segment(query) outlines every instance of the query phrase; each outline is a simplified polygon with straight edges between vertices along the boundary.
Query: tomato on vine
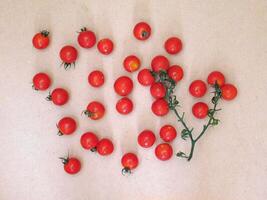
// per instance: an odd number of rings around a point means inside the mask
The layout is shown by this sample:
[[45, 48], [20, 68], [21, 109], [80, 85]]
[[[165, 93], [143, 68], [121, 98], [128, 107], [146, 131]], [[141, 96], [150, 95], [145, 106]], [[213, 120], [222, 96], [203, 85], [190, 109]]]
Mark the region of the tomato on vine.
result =
[[152, 131], [148, 130], [145, 130], [141, 132], [138, 136], [138, 143], [141, 147], [145, 148], [149, 148], [149, 147], [153, 146], [154, 142], [155, 144], [156, 137], [154, 133]]
[[48, 38], [49, 32], [46, 30], [44, 30], [40, 32], [36, 34], [35, 34], [32, 40], [32, 42], [33, 46], [37, 49], [45, 49], [49, 44], [49, 36]]
[[155, 149], [155, 154], [158, 159], [164, 161], [168, 160], [172, 157], [173, 153], [173, 150], [171, 145], [167, 143], [162, 143], [158, 145], [157, 146]]
[[68, 45], [64, 46], [60, 51], [60, 57], [62, 61], [62, 64], [64, 64], [64, 68], [67, 69], [73, 64], [75, 67], [75, 62], [78, 56], [78, 53], [75, 47]]
[[140, 59], [136, 56], [134, 55], [131, 55], [127, 56], [124, 60], [123, 65], [126, 71], [131, 72], [137, 71], [140, 67], [141, 61], [140, 63]]
[[61, 159], [64, 166], [65, 173], [66, 171], [67, 173], [72, 175], [78, 173], [80, 171], [81, 167], [81, 163], [78, 159], [74, 157], [70, 157], [64, 158], [65, 157], [60, 157], [60, 159]]
[[105, 138], [101, 139], [98, 143], [96, 148], [98, 153], [103, 156], [105, 156], [109, 155], [113, 152], [114, 148], [114, 146], [111, 140], [107, 139], [108, 138]]
[[59, 121], [57, 125], [58, 131], [58, 135], [60, 136], [65, 135], [69, 135], [74, 133], [76, 129], [77, 125], [76, 126], [76, 122], [73, 118], [69, 117], [65, 117], [63, 118]]
[[170, 78], [176, 82], [176, 83], [182, 79], [184, 74], [183, 71], [182, 67], [178, 65], [174, 65], [170, 67], [169, 68], [167, 71], [168, 74]]
[[234, 85], [230, 84], [225, 84], [221, 87], [221, 91], [222, 97], [224, 100], [233, 100], [237, 95], [237, 89]]
[[83, 115], [84, 114], [93, 120], [97, 120], [102, 118], [104, 116], [105, 112], [105, 108], [103, 104], [97, 101], [93, 101], [89, 103], [85, 111], [83, 111]]
[[99, 87], [103, 85], [105, 80], [104, 75], [101, 71], [97, 70], [93, 71], [88, 75], [88, 82], [91, 86], [95, 87]]
[[67, 91], [65, 89], [61, 88], [57, 88], [53, 90], [51, 94], [49, 94], [47, 98], [46, 99], [46, 100], [51, 101], [56, 105], [61, 106], [67, 103], [68, 99], [69, 99], [69, 95]]
[[119, 77], [115, 82], [114, 85], [114, 89], [117, 94], [121, 96], [126, 96], [130, 94], [133, 88], [133, 82], [129, 77], [125, 76], [123, 76]]
[[192, 112], [195, 117], [199, 119], [201, 119], [205, 118], [208, 114], [209, 108], [207, 104], [203, 102], [198, 102], [194, 104], [192, 108]]
[[131, 100], [129, 98], [125, 97], [124, 97], [119, 100], [118, 101], [116, 104], [116, 110], [121, 114], [125, 115], [130, 113], [131, 111], [132, 113], [133, 108], [133, 104]]
[[190, 84], [189, 91], [191, 95], [198, 98], [204, 96], [207, 90], [207, 88], [205, 82], [201, 80], [196, 80], [194, 81]]
[[214, 86], [216, 82], [220, 87], [223, 86], [225, 83], [225, 78], [223, 74], [221, 72], [217, 71], [215, 71], [211, 72], [208, 76], [207, 80], [208, 84], [209, 84]]
[[151, 107], [153, 113], [158, 116], [163, 116], [167, 114], [168, 114], [169, 110], [168, 102], [164, 99], [163, 98], [159, 99], [156, 99], [153, 103]]
[[149, 86], [153, 83], [155, 82], [155, 78], [152, 75], [151, 71], [148, 69], [141, 69], [143, 70], [139, 71], [138, 75], [137, 79], [138, 77], [138, 81], [141, 85], [145, 86]]
[[123, 167], [122, 172], [123, 175], [130, 174], [132, 170], [136, 168], [138, 165], [139, 161], [138, 160], [138, 156], [137, 158], [136, 154], [132, 153], [126, 153], [126, 155], [125, 153], [121, 159], [121, 163]]
[[96, 38], [95, 33], [91, 31], [86, 29], [86, 27], [85, 27], [81, 29], [81, 33], [80, 31], [77, 39], [80, 46], [84, 48], [91, 48], [95, 45], [96, 41]]
[[165, 126], [161, 127], [160, 131], [160, 135], [161, 139], [165, 142], [171, 142], [176, 138], [177, 134], [177, 132], [175, 128], [171, 125], [163, 125]]
[[33, 78], [33, 89], [38, 90], [44, 91], [45, 90], [49, 88], [51, 83], [51, 80], [49, 76], [45, 73], [40, 72], [42, 73], [37, 73]]
[[105, 54], [103, 55], [107, 55], [110, 54], [113, 50], [113, 46], [114, 46], [112, 41], [110, 39], [106, 38], [105, 38], [103, 39], [102, 39], [98, 42], [97, 47], [100, 53]]
[[136, 24], [133, 30], [133, 33], [136, 39], [141, 40], [146, 40], [150, 37], [151, 33], [151, 28], [148, 23], [144, 22], [140, 22]]
[[167, 39], [164, 46], [166, 51], [170, 54], [175, 54], [179, 53], [182, 49], [182, 42], [179, 38], [175, 37], [170, 37], [172, 38]]
[[99, 141], [99, 140], [95, 133], [91, 132], [87, 132], [83, 134], [80, 139], [81, 146], [85, 149], [94, 152], [96, 151], [96, 147]]
[[162, 55], [157, 55], [159, 56], [156, 56], [152, 59], [151, 64], [152, 70], [155, 72], [159, 72], [160, 70], [167, 71], [167, 68], [168, 70], [170, 64], [169, 61], [166, 57]]
[[152, 84], [150, 88], [150, 92], [153, 97], [157, 99], [165, 97], [166, 93], [166, 91], [165, 87], [162, 83], [158, 82], [156, 82]]

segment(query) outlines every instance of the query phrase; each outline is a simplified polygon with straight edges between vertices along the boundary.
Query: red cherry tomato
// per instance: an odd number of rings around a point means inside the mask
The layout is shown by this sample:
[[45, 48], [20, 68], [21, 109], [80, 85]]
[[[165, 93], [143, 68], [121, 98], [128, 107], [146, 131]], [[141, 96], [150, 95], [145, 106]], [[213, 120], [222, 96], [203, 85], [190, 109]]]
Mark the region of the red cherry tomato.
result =
[[168, 71], [167, 71], [170, 78], [172, 78], [176, 83], [182, 79], [183, 77], [183, 71], [182, 67], [177, 65], [172, 65], [174, 66], [169, 67]]
[[76, 122], [73, 118], [69, 117], [65, 117], [63, 118], [59, 121], [57, 125], [58, 131], [58, 135], [69, 135], [75, 132], [77, 125], [76, 127]]
[[151, 33], [151, 27], [145, 22], [140, 22], [136, 24], [133, 30], [133, 33], [136, 39], [141, 40], [146, 40], [150, 37]]
[[192, 108], [192, 112], [195, 117], [199, 119], [201, 119], [205, 118], [208, 114], [209, 109], [207, 104], [202, 102], [197, 102], [199, 103], [195, 103]]
[[77, 39], [80, 46], [84, 48], [90, 48], [94, 46], [96, 42], [96, 37], [94, 32], [90, 31], [85, 28], [82, 28], [80, 33], [79, 34]]
[[80, 141], [81, 145], [84, 149], [94, 151], [92, 152], [96, 151], [96, 147], [98, 143], [98, 141], [99, 141], [97, 136], [93, 133], [91, 132], [87, 132], [85, 133], [81, 136]]
[[216, 81], [217, 83], [220, 87], [224, 85], [225, 81], [225, 77], [224, 76], [221, 72], [217, 71], [212, 71], [214, 72], [211, 72], [208, 76], [207, 80], [208, 84], [213, 85], [215, 85]]
[[79, 160], [76, 158], [73, 157], [69, 158], [59, 158], [62, 159], [62, 163], [64, 164], [64, 169], [68, 174], [72, 174], [72, 175], [77, 173], [79, 172], [81, 168], [81, 164]]
[[160, 136], [162, 140], [166, 142], [170, 142], [174, 140], [176, 138], [177, 134], [176, 130], [173, 126], [169, 125], [163, 125], [165, 126], [161, 127], [160, 132]]
[[64, 46], [60, 51], [60, 57], [64, 65], [64, 68], [67, 69], [72, 65], [70, 64], [75, 64], [75, 62], [78, 56], [78, 53], [75, 47], [68, 45], [66, 46]]
[[51, 94], [49, 94], [49, 95], [46, 99], [49, 101], [53, 100], [51, 101], [56, 105], [60, 106], [66, 104], [69, 98], [68, 92], [65, 89], [61, 88], [57, 88], [53, 90]]
[[51, 81], [49, 76], [45, 73], [37, 73], [33, 78], [33, 88], [36, 90], [43, 90], [41, 91], [48, 89], [50, 87]]
[[237, 89], [234, 85], [230, 84], [226, 84], [221, 87], [222, 97], [225, 100], [233, 100], [237, 95]]
[[167, 114], [168, 114], [169, 110], [169, 107], [167, 102], [165, 101], [167, 100], [162, 99], [158, 99], [154, 101], [151, 108], [154, 114], [158, 116], [163, 116]]
[[168, 160], [172, 157], [173, 153], [173, 149], [172, 149], [171, 145], [170, 145], [167, 143], [162, 143], [158, 145], [157, 146], [155, 149], [155, 154], [158, 159], [164, 161]]
[[165, 56], [159, 55], [157, 56], [156, 56], [152, 59], [151, 66], [153, 71], [158, 72], [161, 70], [166, 71], [167, 71], [167, 70], [169, 67], [169, 61]]
[[102, 39], [98, 42], [97, 47], [100, 53], [105, 54], [103, 55], [107, 55], [110, 54], [113, 50], [113, 43], [110, 39], [106, 38], [104, 39]]
[[100, 155], [105, 156], [109, 155], [113, 152], [114, 148], [113, 143], [108, 139], [104, 138], [100, 140], [97, 145], [97, 151]]
[[131, 72], [137, 71], [140, 67], [140, 65], [141, 63], [139, 58], [134, 55], [129, 55], [131, 56], [127, 56], [124, 60], [123, 64], [126, 71]]
[[165, 97], [166, 93], [166, 90], [163, 84], [159, 82], [155, 82], [155, 84], [154, 82], [150, 88], [150, 92], [153, 97], [157, 99]]
[[150, 70], [148, 69], [142, 69], [138, 74], [138, 80], [140, 84], [144, 86], [148, 86], [155, 82], [155, 78], [152, 75]]
[[103, 85], [105, 80], [104, 78], [104, 74], [100, 71], [98, 70], [94, 70], [96, 71], [92, 71], [88, 76], [88, 82], [91, 86], [95, 87], [99, 87]]
[[207, 88], [205, 82], [204, 82], [201, 80], [196, 80], [192, 82], [189, 88], [189, 91], [192, 96], [196, 97], [200, 97], [204, 96], [207, 90]]
[[121, 163], [124, 168], [123, 167], [122, 174], [124, 175], [128, 173], [131, 173], [131, 170], [135, 169], [138, 165], [139, 161], [138, 160], [138, 156], [137, 158], [136, 154], [132, 153], [127, 153], [125, 154], [124, 154], [121, 160]]
[[125, 76], [123, 76], [119, 77], [115, 82], [114, 85], [114, 89], [117, 94], [121, 96], [126, 96], [130, 94], [133, 88], [133, 82], [129, 77]]
[[131, 100], [129, 98], [125, 97], [121, 98], [117, 103], [116, 106], [116, 110], [121, 114], [125, 115], [130, 113], [131, 111], [132, 113], [133, 108], [133, 104]]
[[34, 47], [38, 49], [42, 49], [46, 48], [49, 44], [49, 36], [48, 38], [49, 32], [45, 30], [44, 30], [39, 33], [35, 34], [32, 40], [32, 43]]
[[93, 120], [97, 120], [102, 118], [103, 117], [105, 112], [105, 108], [103, 104], [97, 101], [93, 101], [89, 103], [86, 110], [83, 113]]
[[156, 139], [155, 135], [152, 131], [148, 130], [145, 130], [141, 132], [138, 137], [138, 143], [141, 147], [145, 148], [149, 148], [149, 147], [153, 146], [153, 143], [154, 145]]
[[179, 38], [175, 37], [170, 37], [172, 38], [167, 39], [165, 43], [165, 50], [170, 54], [175, 54], [179, 53], [182, 49], [182, 42]]

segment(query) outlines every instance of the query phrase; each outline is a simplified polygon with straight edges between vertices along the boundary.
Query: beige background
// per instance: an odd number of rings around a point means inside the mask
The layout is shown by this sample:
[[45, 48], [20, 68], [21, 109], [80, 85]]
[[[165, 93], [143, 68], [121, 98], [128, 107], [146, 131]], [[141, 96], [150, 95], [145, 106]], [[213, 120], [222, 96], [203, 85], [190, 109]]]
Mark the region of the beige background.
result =
[[[267, 0], [240, 0], [152, 1], [147, 0], [133, 1], [128, 0], [120, 1], [88, 1], [49, 1], [41, 0], [7, 1], [1, 0], [0, 5], [0, 92], [0, 125], [0, 200], [22, 199], [27, 200], [54, 200], [58, 199], [71, 200], [107, 199], [200, 200], [267, 200], [267, 148], [266, 144], [267, 54]], [[184, 50], [180, 55], [168, 57], [173, 64], [179, 64], [184, 67], [185, 77], [177, 88], [177, 95], [181, 101], [182, 109], [187, 112], [186, 119], [191, 125], [200, 127], [203, 122], [194, 119], [190, 111], [192, 104], [197, 101], [189, 96], [187, 90], [190, 81], [197, 78], [204, 79], [211, 70], [218, 69], [225, 73], [227, 80], [238, 87], [239, 95], [234, 102], [222, 102], [223, 111], [218, 114], [222, 124], [210, 131], [197, 145], [193, 160], [189, 163], [174, 157], [169, 162], [160, 162], [154, 157], [153, 149], [143, 150], [136, 145], [136, 135], [144, 128], [152, 129], [158, 134], [159, 127], [166, 123], [176, 124], [174, 115], [170, 114], [163, 118], [154, 117], [149, 109], [152, 101], [147, 88], [139, 86], [136, 80], [136, 74], [130, 74], [135, 82], [135, 88], [131, 96], [135, 104], [135, 110], [130, 116], [122, 117], [116, 113], [114, 105], [118, 98], [114, 93], [112, 88], [114, 79], [120, 75], [127, 74], [122, 67], [122, 60], [126, 55], [136, 53], [142, 60], [142, 67], [149, 66], [152, 57], [160, 53], [166, 55], [162, 45], [165, 39], [173, 34], [181, 37], [184, 43]], [[66, 106], [57, 107], [44, 100], [48, 92], [36, 92], [31, 89], [31, 77], [38, 71], [48, 72], [53, 78], [53, 87], [60, 86], [67, 87], [71, 94], [71, 100]], [[116, 146], [115, 153], [106, 159], [82, 150], [79, 144], [79, 136], [86, 130], [96, 131], [101, 137], [111, 137]], [[115, 43], [115, 49], [111, 56], [103, 56], [97, 53], [96, 47], [90, 50], [85, 50], [78, 47], [76, 42], [77, 32], [84, 25], [96, 32], [98, 38], [111, 37]], [[64, 44], [73, 44], [79, 48], [79, 57], [76, 69], [67, 71], [59, 67], [60, 63], [58, 52]], [[90, 100], [100, 100], [106, 105], [107, 114], [102, 121], [93, 122], [79, 115]], [[140, 165], [131, 177], [121, 177], [120, 157], [126, 151], [134, 151], [140, 156]], [[79, 124], [77, 132], [70, 137], [57, 137], [55, 123], [65, 115], [75, 116]], [[70, 176], [65, 173], [58, 157], [66, 155], [67, 151], [81, 159], [83, 166], [79, 175]], [[132, 27], [140, 20], [147, 20], [152, 27], [153, 33], [149, 41], [143, 43], [135, 40], [132, 35]], [[45, 28], [51, 31], [51, 45], [45, 51], [38, 51], [32, 47], [31, 40], [34, 33]], [[104, 87], [98, 90], [93, 89], [87, 85], [87, 74], [94, 69], [103, 69], [107, 79]], [[179, 137], [173, 145], [175, 152], [181, 150], [188, 151], [188, 146]], [[207, 96], [203, 101], [209, 101]], [[180, 124], [176, 129], [181, 130]]]

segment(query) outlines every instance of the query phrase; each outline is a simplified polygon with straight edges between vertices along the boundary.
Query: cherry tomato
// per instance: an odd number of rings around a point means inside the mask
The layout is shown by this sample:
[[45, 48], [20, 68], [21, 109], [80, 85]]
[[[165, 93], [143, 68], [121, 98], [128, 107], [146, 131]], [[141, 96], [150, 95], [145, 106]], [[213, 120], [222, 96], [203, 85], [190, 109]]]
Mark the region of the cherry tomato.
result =
[[42, 49], [46, 48], [49, 44], [49, 36], [48, 38], [49, 32], [45, 30], [44, 30], [39, 33], [35, 34], [32, 40], [32, 43], [34, 47], [38, 49]]
[[132, 113], [133, 108], [133, 104], [131, 100], [129, 98], [125, 97], [121, 98], [117, 103], [116, 106], [116, 110], [121, 114], [125, 115], [130, 113], [131, 111]]
[[98, 42], [97, 47], [100, 53], [105, 54], [103, 55], [107, 55], [110, 54], [113, 50], [113, 43], [110, 39], [106, 38], [104, 39], [102, 39]]
[[98, 70], [94, 70], [96, 71], [92, 71], [88, 76], [88, 82], [91, 86], [95, 87], [99, 87], [103, 85], [105, 80], [104, 78], [104, 74], [100, 71]]
[[153, 103], [151, 108], [154, 114], [158, 116], [163, 116], [167, 114], [168, 114], [169, 110], [169, 107], [167, 101], [162, 98], [160, 99], [156, 99]]
[[136, 39], [141, 40], [146, 40], [150, 37], [151, 33], [151, 27], [145, 22], [140, 22], [136, 24], [133, 30], [133, 33]]
[[225, 100], [233, 100], [237, 95], [237, 89], [234, 85], [230, 84], [226, 84], [221, 87], [222, 97]]
[[156, 56], [152, 59], [151, 66], [153, 71], [158, 72], [161, 70], [166, 71], [169, 67], [169, 61], [165, 56], [159, 55], [157, 56]]
[[162, 140], [166, 142], [170, 142], [174, 140], [176, 138], [177, 134], [176, 130], [173, 126], [169, 125], [163, 125], [165, 126], [161, 127], [160, 132], [160, 136]]
[[138, 160], [138, 156], [137, 158], [136, 154], [132, 153], [126, 153], [126, 155], [125, 153], [121, 159], [121, 163], [124, 168], [122, 170], [122, 174], [124, 175], [128, 173], [131, 173], [131, 170], [135, 169], [138, 165], [139, 161]]
[[49, 94], [49, 95], [46, 99], [49, 101], [53, 100], [51, 101], [56, 105], [60, 106], [66, 104], [69, 98], [68, 92], [65, 89], [61, 88], [57, 88], [53, 90], [51, 94]]
[[209, 109], [207, 104], [202, 102], [197, 102], [199, 103], [195, 103], [192, 108], [192, 112], [195, 117], [201, 119], [205, 118], [208, 114]]
[[45, 73], [37, 73], [33, 78], [33, 88], [36, 90], [43, 90], [41, 91], [48, 89], [50, 87], [51, 81], [49, 76]]
[[144, 86], [148, 86], [155, 82], [155, 78], [152, 75], [150, 70], [148, 69], [142, 69], [138, 74], [138, 80], [140, 84]]
[[174, 66], [169, 67], [168, 71], [167, 71], [170, 78], [172, 78], [176, 83], [182, 79], [183, 77], [183, 71], [182, 67], [177, 65], [172, 65]]
[[131, 72], [137, 71], [140, 67], [140, 59], [134, 55], [129, 55], [131, 56], [127, 56], [124, 60], [123, 64], [126, 71]]
[[220, 87], [224, 85], [225, 81], [225, 77], [224, 76], [221, 72], [217, 71], [212, 71], [214, 72], [211, 72], [208, 76], [207, 80], [208, 84], [213, 85], [215, 85], [216, 81], [217, 83]]
[[68, 158], [59, 158], [61, 159], [63, 164], [64, 164], [64, 169], [68, 174], [72, 174], [72, 175], [77, 173], [79, 172], [81, 168], [81, 164], [79, 160], [77, 158], [71, 157], [72, 158], [66, 157]]
[[94, 32], [88, 30], [84, 27], [85, 28], [82, 28], [80, 33], [79, 34], [77, 39], [80, 46], [84, 48], [90, 48], [94, 46], [96, 42], [96, 37]]
[[60, 57], [64, 65], [64, 68], [67, 69], [72, 65], [70, 64], [74, 64], [75, 66], [75, 62], [78, 56], [78, 53], [75, 47], [68, 45], [66, 46], [64, 46], [60, 51]]
[[76, 122], [73, 118], [69, 117], [65, 117], [63, 118], [59, 121], [57, 125], [58, 131], [58, 135], [69, 135], [75, 132], [77, 125], [76, 127]]
[[172, 157], [173, 153], [173, 149], [172, 149], [171, 145], [170, 145], [167, 143], [162, 143], [158, 145], [157, 146], [155, 149], [155, 154], [158, 159], [164, 161], [168, 160]]
[[166, 90], [163, 84], [159, 82], [155, 82], [155, 84], [154, 82], [150, 88], [150, 92], [153, 97], [157, 99], [165, 97], [166, 93]]
[[154, 145], [156, 139], [155, 135], [152, 131], [148, 130], [145, 130], [141, 132], [138, 136], [138, 143], [141, 147], [145, 148], [149, 148], [149, 147], [153, 146], [153, 143]]
[[205, 82], [204, 82], [201, 80], [196, 80], [192, 82], [189, 88], [189, 92], [190, 92], [192, 96], [196, 97], [200, 97], [204, 96], [207, 90], [207, 88]]
[[82, 112], [86, 115], [93, 120], [97, 120], [103, 117], [105, 112], [105, 108], [102, 103], [101, 103], [97, 101], [93, 101], [89, 103], [86, 110]]
[[113, 152], [114, 148], [113, 143], [109, 140], [110, 139], [104, 138], [100, 140], [97, 145], [97, 151], [100, 155], [105, 156], [109, 155]]
[[87, 150], [91, 150], [92, 152], [96, 151], [96, 147], [98, 143], [98, 141], [99, 141], [97, 136], [93, 133], [91, 132], [87, 132], [85, 133], [81, 136], [80, 141], [82, 147]]
[[182, 42], [179, 38], [175, 37], [170, 37], [172, 38], [167, 39], [165, 43], [165, 50], [170, 54], [175, 54], [179, 53], [182, 49]]
[[133, 88], [133, 82], [129, 77], [125, 76], [123, 76], [119, 77], [115, 82], [114, 85], [114, 89], [117, 94], [121, 96], [126, 96], [130, 94]]

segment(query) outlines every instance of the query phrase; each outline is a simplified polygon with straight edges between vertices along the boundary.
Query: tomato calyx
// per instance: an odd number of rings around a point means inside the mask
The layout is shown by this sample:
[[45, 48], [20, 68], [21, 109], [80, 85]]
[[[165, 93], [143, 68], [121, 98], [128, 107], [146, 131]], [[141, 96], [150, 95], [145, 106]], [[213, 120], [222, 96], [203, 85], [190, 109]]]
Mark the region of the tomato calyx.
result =
[[86, 115], [87, 117], [91, 117], [95, 114], [94, 113], [87, 110], [83, 110], [85, 111], [82, 111], [82, 114]]
[[121, 172], [123, 176], [130, 175], [132, 173], [129, 167], [124, 167]]
[[60, 66], [64, 65], [63, 66], [65, 70], [66, 70], [70, 69], [73, 64], [73, 68], [75, 69], [75, 62], [71, 63], [62, 62]]
[[43, 30], [39, 33], [41, 33], [41, 35], [45, 36], [43, 37], [48, 37], [49, 33], [49, 31], [45, 30]]
[[32, 89], [38, 91], [38, 90], [34, 85], [33, 83], [32, 85]]
[[69, 161], [69, 152], [67, 157], [60, 157], [58, 158], [62, 161], [63, 165], [66, 165]]
[[56, 124], [56, 126], [58, 129], [57, 135], [60, 136], [64, 135], [63, 134], [60, 130], [58, 124]]
[[80, 29], [81, 30], [76, 32], [79, 33], [87, 31], [87, 29], [88, 28], [84, 27]]
[[48, 101], [51, 101], [52, 100], [52, 96], [50, 91], [49, 94], [45, 99]]
[[143, 39], [144, 38], [145, 38], [149, 36], [149, 32], [145, 31], [142, 31], [141, 35]]
[[97, 151], [97, 147], [94, 147], [89, 150], [92, 152], [96, 152]]

